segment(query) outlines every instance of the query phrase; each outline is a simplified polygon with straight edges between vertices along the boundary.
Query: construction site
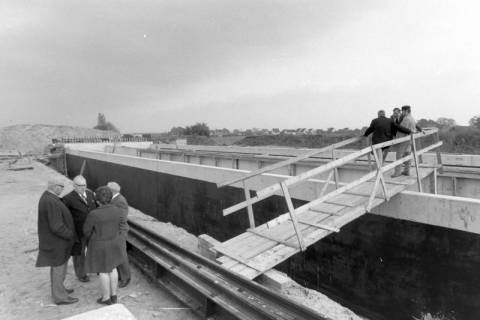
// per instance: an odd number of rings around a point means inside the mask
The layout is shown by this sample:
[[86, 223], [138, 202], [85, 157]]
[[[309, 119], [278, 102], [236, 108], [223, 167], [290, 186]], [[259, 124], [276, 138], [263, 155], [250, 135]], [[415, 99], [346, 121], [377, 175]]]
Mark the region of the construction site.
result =
[[[192, 318], [220, 319], [477, 319], [480, 315], [477, 298], [480, 293], [478, 285], [479, 247], [479, 156], [446, 154], [436, 151], [441, 145], [436, 127], [420, 133], [371, 146], [363, 142], [363, 137], [355, 137], [318, 149], [153, 144], [148, 141], [89, 141], [80, 139], [73, 143], [57, 142], [56, 154], [50, 154], [51, 166], [70, 179], [81, 173], [87, 180], [89, 188], [94, 189], [112, 180], [118, 181], [130, 205], [128, 247], [129, 260], [140, 270], [139, 277], [144, 277], [170, 294], [189, 310]], [[397, 161], [391, 152], [384, 163], [378, 155], [380, 149], [407, 141], [412, 143], [412, 153]], [[391, 177], [394, 168], [411, 159], [410, 176]], [[167, 223], [183, 232], [171, 232], [157, 225]], [[352, 145], [360, 142], [364, 147], [352, 149]], [[317, 293], [325, 298], [312, 300]]]

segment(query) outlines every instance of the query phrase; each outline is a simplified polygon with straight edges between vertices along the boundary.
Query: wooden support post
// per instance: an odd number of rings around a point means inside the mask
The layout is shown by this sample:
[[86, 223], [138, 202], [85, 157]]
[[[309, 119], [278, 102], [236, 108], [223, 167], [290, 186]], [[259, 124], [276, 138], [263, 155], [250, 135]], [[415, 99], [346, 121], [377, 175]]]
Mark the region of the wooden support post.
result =
[[[255, 228], [255, 225], [254, 216], [252, 203], [247, 206], [248, 216], [250, 228]], [[243, 187], [246, 200], [249, 201], [250, 199], [250, 191], [246, 188], [246, 184], [244, 179], [243, 183]]]
[[[439, 168], [439, 173], [442, 174], [443, 174], [443, 170], [441, 154], [439, 149], [437, 149], [436, 152], [437, 159], [437, 163], [440, 167]], [[435, 143], [439, 141], [439, 133], [437, 132], [434, 136], [434, 141]]]
[[297, 170], [296, 164], [290, 164], [289, 167], [289, 175], [292, 176], [296, 176], [296, 170], [297, 172], [296, 168]]
[[438, 189], [437, 191], [438, 186], [437, 177], [437, 170], [438, 169], [434, 168], [433, 175], [434, 188], [433, 192], [434, 194], [438, 194]]
[[453, 196], [457, 196], [457, 178], [454, 176], [452, 176], [453, 190], [452, 189], [453, 193]]
[[377, 172], [379, 175], [380, 182], [381, 182], [384, 195], [384, 197], [388, 202], [389, 198], [389, 197], [384, 177], [381, 168], [382, 170], [383, 162], [382, 164], [383, 157], [383, 153], [381, 157], [380, 154], [382, 153], [381, 149], [377, 149], [376, 151], [372, 145], [372, 153], [373, 153], [377, 168]]
[[257, 163], [257, 168], [260, 169], [263, 167], [263, 162], [260, 160], [258, 160]]
[[327, 190], [331, 180], [332, 180], [333, 174], [334, 176], [334, 171], [332, 170], [329, 174], [327, 180], [326, 180], [320, 193], [321, 194], [317, 196], [320, 197], [324, 195]]
[[299, 229], [295, 213], [295, 210], [287, 187], [284, 182], [281, 182], [280, 185], [284, 195], [292, 222], [295, 232], [297, 236], [301, 251], [305, 251], [306, 249], [302, 236]]
[[413, 155], [413, 159], [414, 161], [417, 178], [417, 180], [418, 188], [419, 192], [423, 192], [422, 190], [421, 179], [419, 169], [418, 158], [416, 150], [415, 139], [413, 135], [411, 135], [411, 147]]
[[381, 174], [381, 172], [377, 172], [376, 178], [375, 181], [374, 186], [370, 195], [369, 200], [365, 209], [367, 211], [368, 213], [371, 208], [372, 203], [375, 198], [379, 183]]
[[[334, 174], [335, 186], [337, 190], [339, 187], [339, 178], [338, 169], [337, 167], [333, 170], [334, 172]], [[333, 149], [332, 152], [332, 161], [336, 160], [335, 155], [335, 149]]]

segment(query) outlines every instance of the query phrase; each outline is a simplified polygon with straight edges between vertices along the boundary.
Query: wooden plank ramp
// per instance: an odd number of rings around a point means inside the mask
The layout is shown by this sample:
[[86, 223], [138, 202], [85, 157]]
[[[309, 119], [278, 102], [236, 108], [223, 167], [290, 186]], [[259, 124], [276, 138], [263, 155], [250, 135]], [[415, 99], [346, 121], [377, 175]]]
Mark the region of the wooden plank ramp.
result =
[[[419, 162], [421, 154], [441, 146], [442, 142], [438, 140], [438, 129], [434, 129], [370, 146], [338, 158], [335, 151], [340, 147], [360, 141], [363, 137], [356, 137], [319, 149], [308, 152], [295, 158], [285, 160], [249, 173], [242, 177], [216, 184], [220, 187], [242, 182], [246, 200], [222, 210], [225, 216], [246, 208], [249, 215], [250, 228], [244, 233], [212, 248], [223, 255], [217, 259], [223, 266], [248, 278], [253, 279], [300, 251], [305, 251], [307, 247], [334, 232], [339, 232], [341, 228], [415, 183], [419, 191], [422, 192], [422, 179], [435, 172], [435, 167], [422, 166]], [[256, 191], [256, 195], [252, 197], [246, 187], [245, 180], [281, 167], [294, 164], [299, 161], [314, 156], [320, 152], [331, 152], [331, 161], [323, 165], [287, 178], [283, 181]], [[255, 226], [254, 214], [252, 205], [278, 193], [282, 193], [289, 211], [259, 226]], [[322, 174], [328, 174], [327, 180], [322, 181], [323, 185], [316, 188], [316, 198], [295, 208], [288, 189]], [[338, 168], [366, 156], [374, 160], [367, 173], [353, 181], [340, 181]], [[389, 163], [382, 161], [382, 149], [399, 144], [410, 147], [412, 152], [404, 154], [401, 158]], [[392, 179], [389, 173], [395, 168], [413, 160], [415, 174], [411, 176], [400, 176]], [[434, 142], [418, 151], [415, 141], [429, 135], [434, 135]]]
[[[231, 270], [248, 278], [253, 279], [302, 250], [289, 211], [268, 222], [251, 229], [212, 248], [223, 255], [216, 260], [226, 268]], [[367, 212], [372, 190], [374, 190], [375, 179], [370, 179], [351, 189], [337, 195], [318, 205], [295, 214], [300, 234], [306, 247], [313, 244], [332, 233], [340, 231], [342, 227], [358, 218]], [[385, 181], [390, 198], [406, 189], [411, 185], [417, 184], [417, 175], [403, 176], [393, 179], [388, 176]], [[386, 201], [382, 188], [378, 188], [370, 204], [370, 209]], [[433, 173], [434, 169], [426, 167], [419, 167], [420, 180]]]

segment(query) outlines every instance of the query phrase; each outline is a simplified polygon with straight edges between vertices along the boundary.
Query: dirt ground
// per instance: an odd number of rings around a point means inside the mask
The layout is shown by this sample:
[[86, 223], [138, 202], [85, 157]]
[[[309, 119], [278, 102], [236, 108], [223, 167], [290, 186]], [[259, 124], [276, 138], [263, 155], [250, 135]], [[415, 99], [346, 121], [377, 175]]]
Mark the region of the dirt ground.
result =
[[[36, 268], [35, 264], [38, 251], [37, 224], [37, 206], [40, 196], [45, 189], [48, 178], [59, 174], [39, 163], [33, 163], [34, 170], [14, 171], [6, 170], [6, 163], [0, 163], [0, 242], [2, 254], [0, 256], [0, 320], [15, 319], [34, 320], [41, 319], [60, 319], [102, 307], [95, 302], [99, 296], [98, 281], [96, 276], [92, 276], [90, 282], [82, 283], [76, 280], [70, 259], [66, 281], [66, 286], [75, 290], [72, 296], [79, 298], [79, 302], [71, 305], [63, 306], [57, 306], [52, 303], [50, 296], [49, 268]], [[190, 319], [199, 319], [190, 310], [169, 294], [147, 281], [136, 268], [132, 268], [132, 281], [126, 288], [120, 289], [118, 294], [120, 303], [124, 304], [137, 319], [167, 319], [171, 320]]]

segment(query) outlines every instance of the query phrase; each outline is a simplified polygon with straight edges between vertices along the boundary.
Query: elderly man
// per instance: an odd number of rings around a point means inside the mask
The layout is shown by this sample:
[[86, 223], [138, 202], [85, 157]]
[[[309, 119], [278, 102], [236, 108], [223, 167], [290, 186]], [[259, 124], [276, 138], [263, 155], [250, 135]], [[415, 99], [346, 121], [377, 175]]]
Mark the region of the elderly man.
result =
[[90, 211], [96, 208], [93, 192], [87, 189], [87, 184], [85, 178], [79, 175], [73, 179], [73, 184], [74, 190], [65, 196], [63, 197], [63, 201], [71, 213], [75, 224], [75, 229], [79, 238], [81, 247], [79, 252], [74, 253], [73, 258], [74, 271], [80, 282], [87, 282], [90, 280], [85, 271], [85, 255], [86, 239], [83, 234], [83, 226], [87, 216]]
[[[376, 144], [392, 140], [398, 130], [399, 131], [407, 134], [411, 133], [409, 129], [395, 123], [395, 121], [385, 116], [385, 111], [380, 109], [377, 113], [378, 117], [372, 120], [370, 125], [365, 132], [364, 135], [366, 137], [372, 133], [373, 133], [372, 140], [372, 144]], [[384, 161], [389, 151], [389, 147], [385, 147], [381, 149], [383, 153], [382, 162]]]
[[[424, 132], [416, 123], [414, 119], [411, 114], [411, 106], [402, 106], [402, 120], [400, 125], [409, 129], [413, 134], [416, 130]], [[411, 141], [407, 141], [397, 145], [396, 159], [398, 160], [410, 154], [411, 146]], [[409, 172], [411, 164], [411, 160], [405, 161], [405, 167], [402, 173], [402, 166], [401, 164], [395, 167], [394, 174], [390, 177], [394, 178], [403, 175], [409, 176], [411, 172]], [[397, 134], [397, 138], [405, 137], [407, 134], [400, 132]]]
[[50, 266], [51, 293], [54, 303], [58, 305], [71, 304], [77, 302], [79, 298], [75, 298], [68, 296], [74, 289], [66, 289], [64, 285], [66, 274], [68, 260], [76, 237], [74, 223], [72, 216], [68, 209], [62, 202], [58, 196], [63, 192], [64, 184], [60, 177], [49, 180], [47, 190], [42, 195], [39, 201], [38, 210], [38, 224], [39, 252], [35, 267], [43, 267]]
[[[119, 193], [121, 189], [118, 183], [114, 182], [108, 182], [107, 187], [111, 190], [113, 195], [112, 198], [111, 203], [121, 209], [122, 209], [122, 216], [120, 222], [120, 233], [125, 246], [126, 246], [126, 240], [127, 234], [129, 229], [127, 221], [128, 209], [128, 204], [124, 196]], [[117, 267], [117, 269], [119, 276], [119, 287], [122, 288], [128, 285], [131, 278], [128, 257], [127, 255], [126, 261]]]

